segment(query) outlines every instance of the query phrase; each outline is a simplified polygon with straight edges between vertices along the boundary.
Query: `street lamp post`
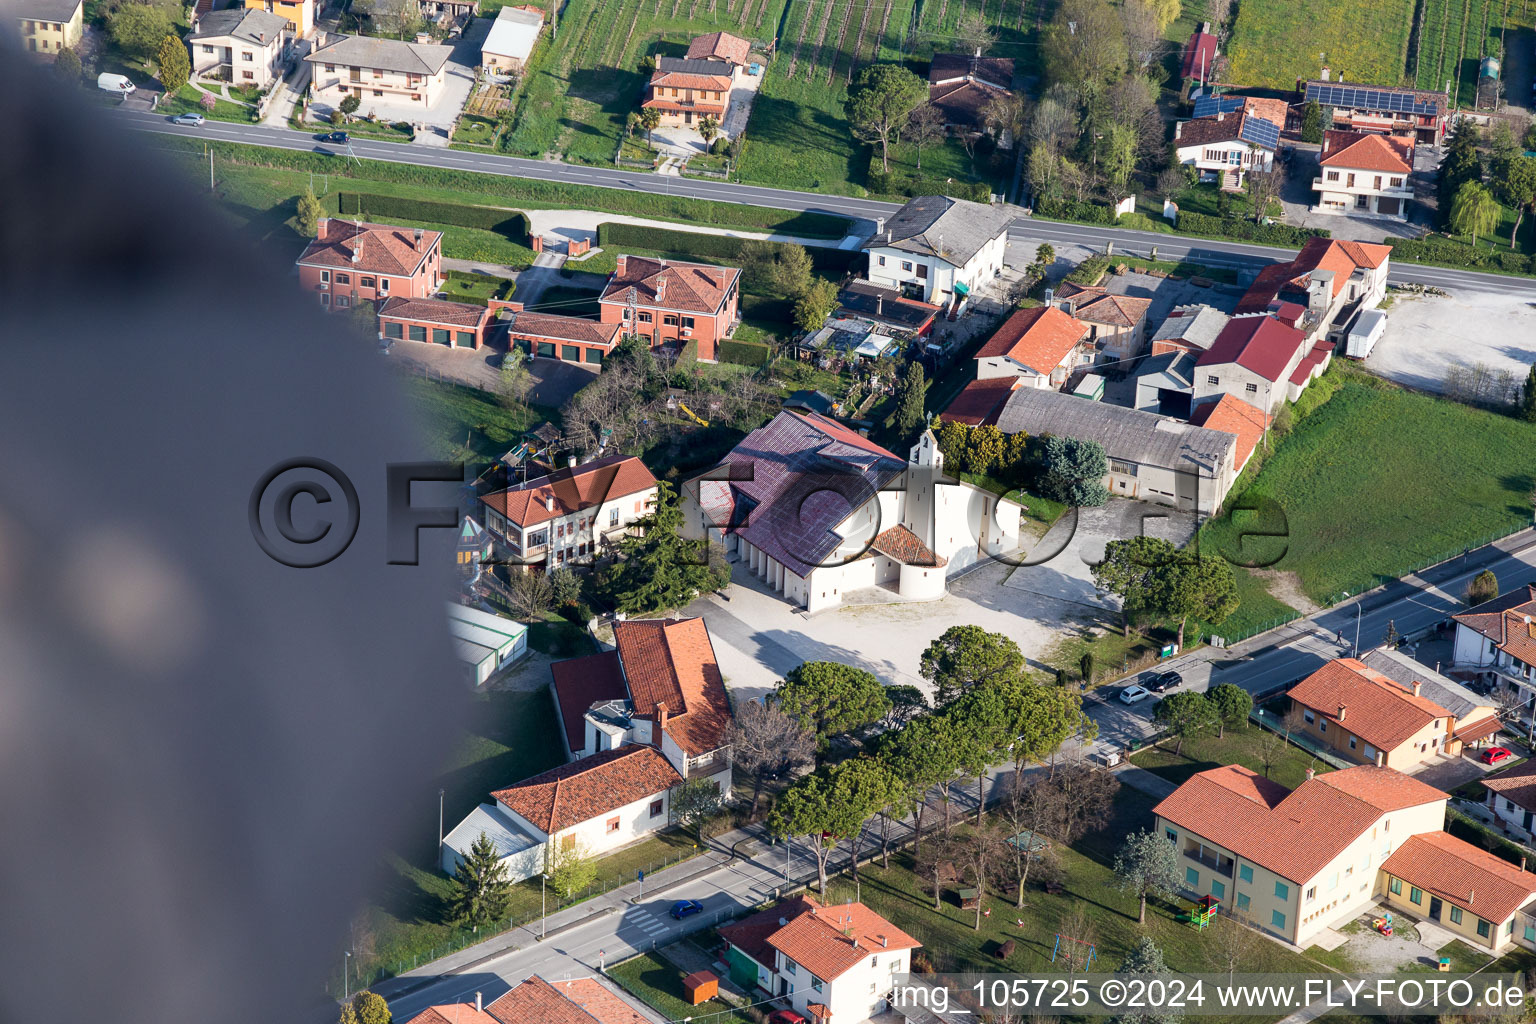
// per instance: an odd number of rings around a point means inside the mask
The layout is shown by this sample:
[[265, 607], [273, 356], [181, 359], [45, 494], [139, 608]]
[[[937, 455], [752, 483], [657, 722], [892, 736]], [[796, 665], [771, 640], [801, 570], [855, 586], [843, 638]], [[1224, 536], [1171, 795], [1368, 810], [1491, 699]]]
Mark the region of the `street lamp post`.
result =
[[784, 872], [784, 880], [786, 884], [789, 882], [790, 862], [790, 857], [792, 841], [791, 837], [786, 835], [784, 840], [786, 849], [786, 856]]
[[444, 830], [444, 803], [445, 789], [440, 788], [439, 793], [440, 802], [439, 809], [439, 836], [438, 843], [440, 848], [443, 840]]
[[350, 960], [353, 954], [348, 950], [344, 950], [344, 1005], [350, 1001], [350, 991], [349, 987], [350, 975]]
[[546, 905], [546, 884], [547, 874], [542, 872], [540, 876], [541, 882], [541, 920], [540, 939], [543, 940], [545, 936], [545, 919], [547, 914]]

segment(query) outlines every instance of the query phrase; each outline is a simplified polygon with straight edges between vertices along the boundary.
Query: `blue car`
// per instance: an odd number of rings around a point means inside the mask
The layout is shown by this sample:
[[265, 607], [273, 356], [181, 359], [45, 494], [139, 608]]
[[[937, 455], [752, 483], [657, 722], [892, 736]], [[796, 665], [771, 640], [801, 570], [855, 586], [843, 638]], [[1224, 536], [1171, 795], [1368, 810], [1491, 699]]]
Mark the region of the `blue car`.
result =
[[688, 916], [702, 912], [703, 906], [701, 902], [696, 900], [679, 900], [671, 907], [671, 915], [675, 920], [680, 920]]

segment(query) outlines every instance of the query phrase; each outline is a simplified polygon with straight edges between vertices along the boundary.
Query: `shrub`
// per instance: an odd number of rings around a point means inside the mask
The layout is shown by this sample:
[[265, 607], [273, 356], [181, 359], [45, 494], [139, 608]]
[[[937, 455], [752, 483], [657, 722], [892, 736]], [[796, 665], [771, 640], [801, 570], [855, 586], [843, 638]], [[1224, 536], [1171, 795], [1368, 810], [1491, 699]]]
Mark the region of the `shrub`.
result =
[[1329, 230], [1305, 228], [1282, 224], [1256, 224], [1249, 220], [1226, 219], [1199, 213], [1180, 211], [1177, 226], [1178, 233], [1256, 242], [1266, 244], [1300, 247], [1313, 237], [1331, 237]]
[[[597, 244], [605, 248], [613, 246], [702, 258], [714, 258], [728, 262], [739, 261], [744, 244], [752, 240], [728, 236], [665, 229], [619, 222], [603, 222], [598, 225]], [[814, 270], [842, 275], [850, 272], [863, 257], [862, 251], [806, 246]], [[776, 249], [791, 243], [771, 243], [766, 243]]]
[[1063, 279], [1072, 283], [1087, 286], [1096, 285], [1110, 266], [1110, 257], [1105, 255], [1094, 255], [1084, 260]]
[[1430, 237], [1422, 239], [1395, 239], [1390, 241], [1393, 259], [1405, 261], [1482, 270], [1499, 270], [1511, 273], [1529, 274], [1533, 269], [1531, 258], [1515, 251], [1476, 248], [1441, 237]]
[[717, 136], [710, 145], [709, 150], [710, 154], [719, 155], [725, 153], [729, 145], [729, 140], [723, 136]]
[[519, 244], [527, 244], [529, 239], [529, 219], [519, 211], [418, 200], [400, 197], [342, 192], [337, 194], [338, 212], [343, 216], [366, 216], [371, 219], [395, 219], [482, 229], [498, 233]]
[[1041, 200], [1034, 208], [1035, 214], [1043, 217], [1087, 223], [1108, 224], [1113, 223], [1113, 210], [1109, 207], [1087, 202], [1076, 202], [1069, 200], [1052, 198]]
[[768, 362], [771, 354], [770, 346], [761, 342], [750, 342], [733, 339], [720, 341], [718, 348], [719, 361], [760, 368]]
[[682, 348], [674, 366], [675, 371], [686, 373], [691, 373], [697, 363], [698, 355], [698, 342], [696, 338], [689, 338]]
[[978, 202], [990, 202], [991, 194], [990, 185], [984, 182], [960, 182], [942, 178], [918, 177], [893, 172], [871, 171], [865, 180], [870, 193], [886, 195], [912, 197], [927, 195], [942, 195]]

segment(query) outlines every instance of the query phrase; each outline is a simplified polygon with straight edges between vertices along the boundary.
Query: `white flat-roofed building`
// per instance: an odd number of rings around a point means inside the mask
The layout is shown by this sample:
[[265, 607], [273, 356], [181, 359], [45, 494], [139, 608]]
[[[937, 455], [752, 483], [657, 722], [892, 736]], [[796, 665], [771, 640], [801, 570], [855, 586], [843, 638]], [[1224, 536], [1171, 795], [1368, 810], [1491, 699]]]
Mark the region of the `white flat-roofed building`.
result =
[[450, 633], [454, 637], [455, 652], [468, 669], [476, 685], [482, 685], [500, 669], [522, 657], [527, 652], [527, 627], [519, 622], [463, 605], [450, 604], [448, 611]]

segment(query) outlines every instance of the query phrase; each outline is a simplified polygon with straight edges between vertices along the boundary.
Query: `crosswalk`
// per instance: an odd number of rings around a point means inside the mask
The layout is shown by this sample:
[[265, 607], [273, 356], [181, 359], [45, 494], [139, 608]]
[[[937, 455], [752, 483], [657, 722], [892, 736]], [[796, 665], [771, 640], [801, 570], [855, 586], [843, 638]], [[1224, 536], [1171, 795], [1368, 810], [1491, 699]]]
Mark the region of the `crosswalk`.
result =
[[668, 931], [668, 925], [647, 911], [642, 910], [626, 917], [624, 924], [628, 927], [637, 929], [650, 939], [658, 939]]

